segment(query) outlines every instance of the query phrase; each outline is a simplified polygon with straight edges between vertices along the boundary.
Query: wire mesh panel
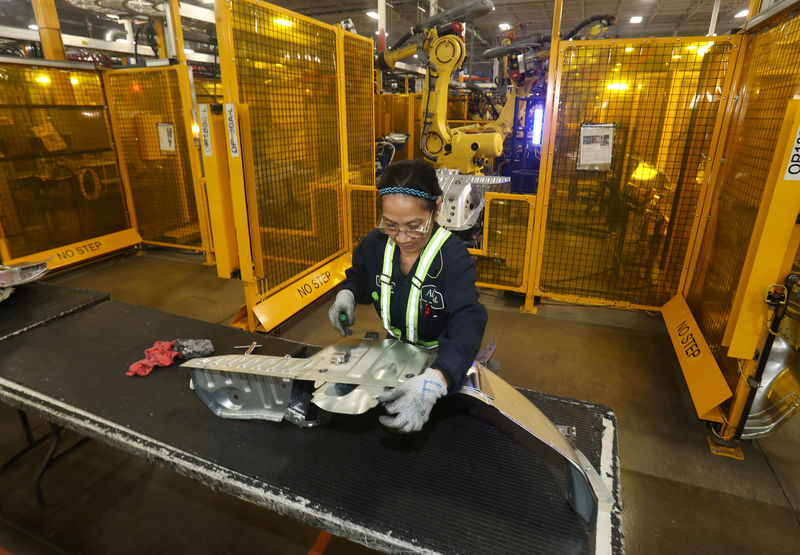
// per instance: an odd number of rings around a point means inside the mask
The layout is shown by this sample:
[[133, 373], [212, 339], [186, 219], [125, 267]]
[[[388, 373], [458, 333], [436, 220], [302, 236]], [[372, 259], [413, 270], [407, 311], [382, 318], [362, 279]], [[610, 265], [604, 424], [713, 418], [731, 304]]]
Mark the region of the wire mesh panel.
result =
[[105, 74], [105, 81], [120, 159], [128, 175], [138, 229], [144, 241], [181, 247], [200, 248], [202, 244], [189, 155], [191, 140], [187, 137], [179, 88], [179, 72], [186, 69], [177, 67], [110, 71]]
[[197, 104], [216, 104], [223, 103], [222, 82], [219, 80], [200, 78], [193, 78], [196, 100]]
[[482, 253], [476, 256], [477, 283], [482, 286], [523, 290], [527, 272], [526, 263], [528, 258], [526, 254], [531, 226], [529, 219], [533, 209], [528, 197], [520, 195], [510, 195], [496, 196], [488, 195], [486, 206], [488, 215], [485, 232], [486, 240]]
[[247, 138], [252, 148], [258, 223], [258, 240], [264, 261], [264, 276], [260, 276], [259, 291], [264, 294], [343, 250], [345, 239], [342, 229], [343, 195], [341, 172], [335, 29], [266, 3], [243, 0], [230, 2], [234, 56], [240, 103], [248, 106], [251, 136]]
[[704, 161], [710, 151], [714, 126], [722, 115], [720, 109], [726, 72], [733, 70], [733, 45], [726, 40], [688, 39], [639, 39], [589, 42], [566, 46], [560, 59], [560, 87], [557, 98], [558, 120], [556, 129], [540, 283], [541, 294], [565, 295], [658, 307], [670, 299], [678, 290], [702, 184]]
[[379, 205], [380, 201], [376, 190], [372, 187], [352, 187], [350, 193], [351, 213], [352, 235], [352, 244], [355, 246], [375, 227], [380, 209]]
[[345, 104], [346, 108], [349, 185], [372, 186], [375, 181], [373, 74], [373, 41], [348, 33], [344, 33], [344, 63], [346, 94]]
[[99, 73], [92, 70], [24, 66], [0, 63], [0, 225], [11, 260], [129, 228], [123, 199], [124, 195], [116, 161]]
[[687, 301], [720, 367], [732, 388], [738, 378], [738, 362], [727, 357], [722, 342], [767, 180], [780, 129], [789, 100], [800, 91], [800, 16], [790, 17], [757, 32], [750, 38], [740, 80], [734, 93], [736, 101], [725, 148], [710, 221], [704, 238], [697, 269]]

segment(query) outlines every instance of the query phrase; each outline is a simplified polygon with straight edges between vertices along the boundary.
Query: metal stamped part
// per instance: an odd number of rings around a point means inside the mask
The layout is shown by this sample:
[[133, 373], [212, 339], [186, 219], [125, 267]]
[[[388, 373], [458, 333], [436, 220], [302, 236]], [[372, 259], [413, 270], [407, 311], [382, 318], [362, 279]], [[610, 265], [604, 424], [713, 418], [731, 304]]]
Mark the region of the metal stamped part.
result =
[[191, 359], [181, 365], [185, 367], [239, 373], [252, 374], [285, 378], [300, 378], [311, 370], [324, 364], [324, 358], [317, 356], [307, 359], [293, 359], [293, 358], [251, 354], [249, 355], [228, 355]]
[[9, 287], [23, 284], [34, 281], [48, 272], [47, 261], [39, 262], [23, 262], [18, 264], [8, 265], [4, 265], [0, 264], [0, 287]]
[[220, 371], [194, 367], [191, 371], [191, 380], [196, 394], [213, 413], [224, 418], [239, 419], [259, 419], [271, 421], [281, 421], [286, 413], [291, 396], [293, 379], [242, 373]]
[[438, 169], [437, 173], [442, 191], [443, 204], [436, 222], [448, 230], [461, 231], [471, 228], [476, 224], [484, 209], [484, 197], [486, 192], [510, 192], [510, 177], [463, 175], [456, 170]]
[[347, 384], [366, 384], [387, 387], [394, 387], [410, 378], [422, 373], [429, 366], [435, 355], [434, 351], [421, 349], [415, 346], [392, 339], [377, 341], [365, 341], [358, 339], [345, 339], [319, 352], [316, 356], [323, 359], [323, 363], [315, 366], [302, 375], [302, 379]]

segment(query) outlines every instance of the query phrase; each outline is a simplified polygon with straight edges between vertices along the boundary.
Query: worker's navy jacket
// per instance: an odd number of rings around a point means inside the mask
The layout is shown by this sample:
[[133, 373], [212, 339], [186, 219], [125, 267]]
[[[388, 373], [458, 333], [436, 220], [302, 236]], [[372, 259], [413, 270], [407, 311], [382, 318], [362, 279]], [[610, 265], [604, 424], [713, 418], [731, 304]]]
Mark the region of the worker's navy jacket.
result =
[[[448, 380], [451, 392], [461, 387], [465, 375], [479, 351], [488, 316], [486, 310], [477, 298], [475, 265], [462, 241], [452, 234], [445, 242], [436, 256], [422, 285], [417, 329], [420, 341], [439, 341], [438, 354], [431, 366], [444, 372]], [[352, 291], [357, 302], [365, 303], [372, 302], [380, 318], [380, 276], [382, 269], [384, 252], [388, 237], [374, 228], [353, 251], [352, 267], [347, 270], [342, 288]], [[419, 263], [419, 258], [407, 275], [402, 275], [399, 249], [395, 252], [391, 281], [392, 292], [390, 308], [391, 326], [402, 330], [404, 341], [406, 330], [406, 310], [412, 279]]]

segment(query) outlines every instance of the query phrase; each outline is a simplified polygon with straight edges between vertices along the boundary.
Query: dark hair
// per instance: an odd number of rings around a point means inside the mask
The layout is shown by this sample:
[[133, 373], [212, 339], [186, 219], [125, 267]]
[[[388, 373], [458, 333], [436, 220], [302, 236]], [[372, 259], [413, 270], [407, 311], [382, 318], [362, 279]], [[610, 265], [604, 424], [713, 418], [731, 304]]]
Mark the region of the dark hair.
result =
[[[379, 192], [383, 189], [394, 187], [417, 190], [430, 197], [440, 197], [442, 193], [434, 168], [428, 163], [419, 159], [412, 160], [402, 160], [389, 165], [384, 172], [377, 186]], [[436, 210], [436, 201], [418, 196], [422, 201], [426, 202], [430, 211]]]

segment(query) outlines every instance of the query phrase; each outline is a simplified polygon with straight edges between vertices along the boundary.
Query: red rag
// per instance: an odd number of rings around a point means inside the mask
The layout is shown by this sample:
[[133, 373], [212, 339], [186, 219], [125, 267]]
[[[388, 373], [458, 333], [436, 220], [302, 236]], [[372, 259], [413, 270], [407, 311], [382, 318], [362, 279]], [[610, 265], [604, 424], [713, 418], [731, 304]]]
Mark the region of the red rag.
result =
[[153, 347], [145, 350], [145, 358], [138, 361], [132, 364], [125, 375], [132, 376], [137, 375], [146, 376], [151, 373], [156, 366], [168, 366], [172, 364], [175, 358], [181, 358], [180, 355], [174, 348], [176, 341], [157, 341]]

